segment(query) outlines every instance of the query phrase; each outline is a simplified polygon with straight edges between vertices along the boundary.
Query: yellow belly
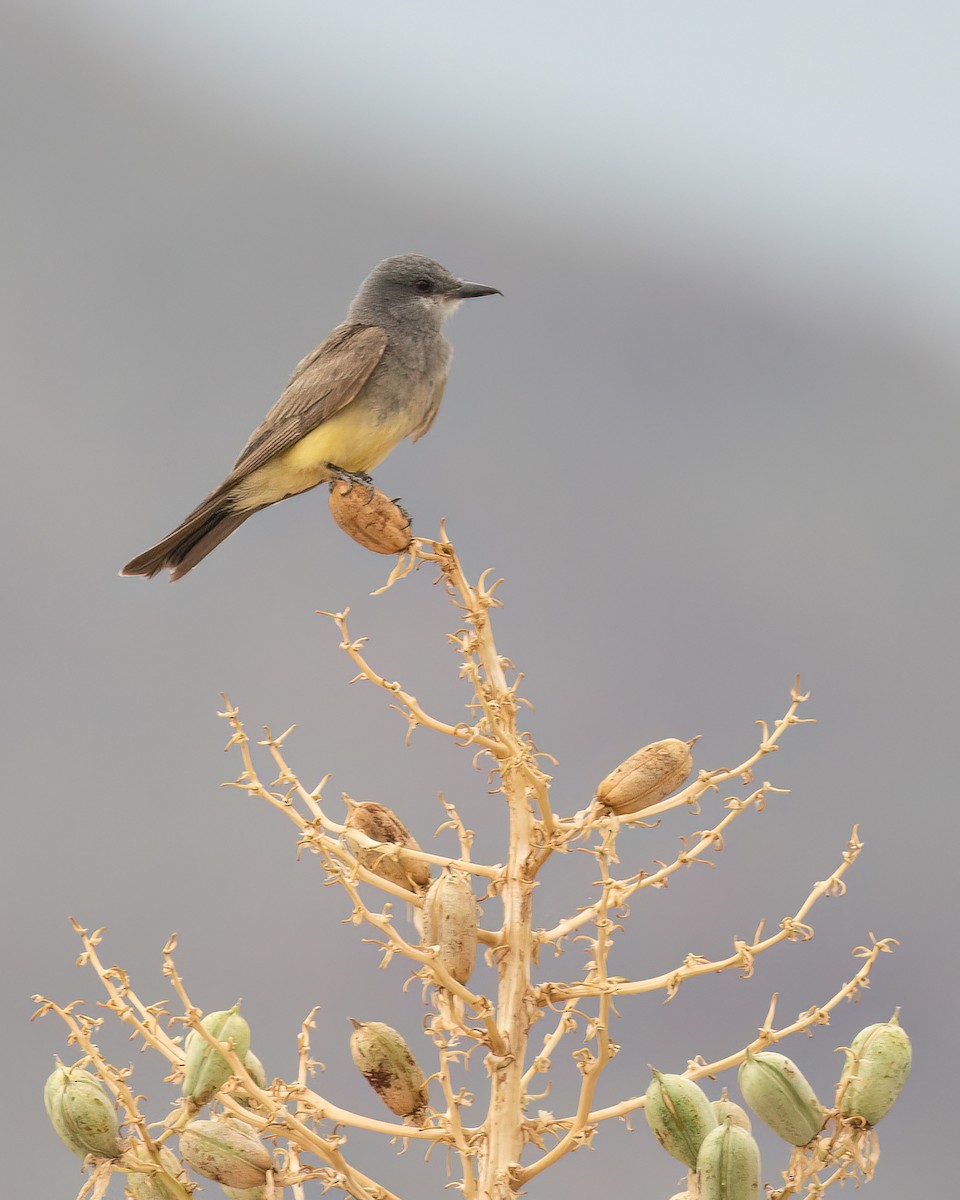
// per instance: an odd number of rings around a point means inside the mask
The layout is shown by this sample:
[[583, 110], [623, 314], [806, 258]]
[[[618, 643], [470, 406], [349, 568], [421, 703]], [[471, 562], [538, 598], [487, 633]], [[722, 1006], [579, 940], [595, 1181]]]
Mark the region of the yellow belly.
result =
[[396, 418], [391, 421], [379, 422], [373, 419], [368, 409], [351, 404], [338, 412], [287, 450], [273, 458], [237, 485], [234, 494], [236, 508], [243, 510], [260, 507], [309, 489], [331, 477], [325, 465], [331, 463], [349, 472], [369, 472], [381, 462], [408, 431], [406, 422]]

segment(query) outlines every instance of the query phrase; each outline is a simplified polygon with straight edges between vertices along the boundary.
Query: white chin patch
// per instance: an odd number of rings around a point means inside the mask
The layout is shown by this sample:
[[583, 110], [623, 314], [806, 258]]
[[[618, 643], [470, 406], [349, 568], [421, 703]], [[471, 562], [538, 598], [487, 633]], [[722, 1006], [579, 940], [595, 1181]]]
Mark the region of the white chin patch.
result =
[[462, 303], [462, 299], [455, 299], [444, 297], [442, 301], [443, 314], [445, 319], [454, 313]]

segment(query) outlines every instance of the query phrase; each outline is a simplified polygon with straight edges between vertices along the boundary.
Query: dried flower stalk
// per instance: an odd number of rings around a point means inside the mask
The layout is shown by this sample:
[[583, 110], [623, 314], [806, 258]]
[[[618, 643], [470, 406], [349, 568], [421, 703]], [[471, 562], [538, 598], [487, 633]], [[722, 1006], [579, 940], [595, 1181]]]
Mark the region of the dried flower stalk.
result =
[[[808, 720], [797, 715], [808, 698], [795, 680], [786, 713], [771, 727], [760, 721], [760, 742], [736, 767], [701, 770], [692, 784], [632, 817], [621, 817], [590, 800], [571, 816], [556, 813], [551, 798], [550, 758], [520, 725], [522, 677], [496, 649], [490, 617], [500, 602], [487, 571], [471, 584], [442, 529], [440, 541], [415, 540], [399, 561], [382, 593], [418, 568], [433, 566], [458, 613], [459, 628], [449, 637], [471, 692], [470, 721], [447, 721], [424, 708], [409, 690], [378, 673], [368, 657], [364, 639], [349, 634], [348, 612], [328, 613], [361, 680], [385, 692], [407, 724], [407, 739], [418, 727], [444, 735], [490, 769], [491, 790], [504, 800], [508, 825], [503, 863], [473, 862], [472, 834], [455, 806], [445, 800], [442, 832], [454, 834], [450, 855], [403, 847], [403, 854], [433, 870], [454, 869], [480, 882], [485, 914], [478, 941], [496, 970], [495, 994], [484, 995], [453, 978], [437, 952], [397, 919], [423, 906], [421, 890], [409, 890], [363, 865], [399, 852], [392, 843], [378, 843], [331, 815], [323, 794], [330, 776], [308, 789], [288, 763], [285, 745], [294, 727], [261, 740], [276, 778], [264, 780], [238, 712], [225, 698], [222, 714], [232, 730], [226, 749], [238, 752], [243, 769], [228, 785], [284, 814], [295, 826], [298, 851], [316, 855], [330, 885], [343, 891], [354, 923], [367, 928], [384, 964], [400, 957], [423, 983], [432, 1008], [426, 1031], [438, 1055], [433, 1095], [442, 1104], [417, 1115], [423, 1126], [348, 1111], [314, 1090], [310, 1037], [316, 1013], [307, 1014], [297, 1038], [299, 1067], [296, 1079], [259, 1085], [230, 1043], [217, 1042], [204, 1027], [174, 961], [175, 937], [164, 947], [164, 969], [176, 1003], [143, 1004], [120, 967], [105, 967], [97, 951], [103, 935], [73, 924], [84, 948], [77, 965], [92, 967], [107, 995], [100, 1008], [129, 1028], [133, 1040], [170, 1063], [172, 1083], [183, 1076], [183, 1027], [208, 1040], [234, 1071], [215, 1102], [215, 1108], [274, 1142], [279, 1166], [268, 1182], [275, 1195], [287, 1187], [299, 1198], [312, 1180], [362, 1200], [400, 1200], [387, 1187], [359, 1170], [345, 1155], [346, 1129], [367, 1130], [431, 1152], [438, 1146], [461, 1165], [457, 1186], [467, 1200], [512, 1200], [532, 1180], [593, 1139], [603, 1121], [627, 1118], [645, 1105], [641, 1095], [595, 1109], [597, 1086], [618, 1048], [612, 1037], [614, 999], [660, 991], [670, 1000], [682, 984], [729, 969], [751, 977], [758, 957], [777, 945], [812, 938], [808, 915], [820, 898], [844, 894], [847, 873], [863, 849], [856, 826], [835, 868], [768, 937], [762, 919], [751, 941], [735, 940], [732, 955], [714, 961], [687, 954], [668, 973], [629, 980], [609, 974], [609, 955], [633, 901], [693, 864], [713, 863], [740, 818], [754, 818], [783, 790], [768, 782], [724, 800], [725, 812], [708, 828], [684, 837], [674, 860], [622, 878], [614, 875], [619, 837], [639, 839], [652, 817], [684, 809], [696, 816], [706, 795], [728, 785], [751, 786], [756, 763], [776, 751], [785, 733]], [[130, 1068], [117, 1069], [102, 1056], [93, 1039], [104, 1017], [38, 997], [39, 1013], [54, 1012], [67, 1024], [68, 1039], [116, 1099], [130, 1144], [159, 1169], [159, 1151], [191, 1115], [177, 1102], [160, 1122], [146, 1119], [142, 1099], [128, 1083]], [[835, 1113], [819, 1141], [793, 1154], [775, 1200], [798, 1194], [820, 1195], [831, 1183], [871, 1177], [877, 1154], [875, 1133], [854, 1129]], [[685, 1074], [695, 1080], [738, 1066], [748, 1053], [825, 1023], [839, 1002], [857, 998], [880, 954], [893, 950], [890, 938], [856, 949], [861, 968], [833, 996], [782, 1027], [773, 1027], [776, 995], [755, 1038], [716, 1062], [691, 1061]], [[534, 925], [534, 892], [552, 857], [576, 844], [598, 863], [596, 893], [548, 930]], [[580, 1072], [579, 1094], [568, 1116], [530, 1112], [558, 1057], [568, 1048]], [[543, 946], [562, 961], [571, 936], [588, 942], [584, 977], [532, 984], [532, 967]], [[129, 1160], [114, 1167], [98, 1165], [80, 1195], [102, 1194], [111, 1170], [129, 1168]], [[531, 1045], [531, 1027], [550, 1010], [557, 1018], [537, 1049]], [[476, 1123], [465, 1120], [482, 1088]], [[531, 1160], [530, 1145], [543, 1152]]]

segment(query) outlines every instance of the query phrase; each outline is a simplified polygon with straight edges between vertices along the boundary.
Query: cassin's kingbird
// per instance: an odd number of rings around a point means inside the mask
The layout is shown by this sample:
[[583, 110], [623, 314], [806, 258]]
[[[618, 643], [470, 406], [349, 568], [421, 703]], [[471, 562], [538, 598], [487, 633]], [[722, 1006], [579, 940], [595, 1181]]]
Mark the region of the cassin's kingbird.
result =
[[120, 574], [151, 577], [169, 567], [171, 582], [183, 576], [256, 511], [340, 476], [364, 474], [378, 465], [398, 443], [409, 436], [415, 442], [429, 429], [439, 408], [453, 351], [441, 333], [442, 322], [465, 299], [500, 293], [496, 288], [461, 281], [435, 262], [418, 254], [387, 258], [372, 271], [350, 305], [346, 320], [298, 365], [281, 396], [248, 441], [229, 476], [163, 540], [129, 562]]

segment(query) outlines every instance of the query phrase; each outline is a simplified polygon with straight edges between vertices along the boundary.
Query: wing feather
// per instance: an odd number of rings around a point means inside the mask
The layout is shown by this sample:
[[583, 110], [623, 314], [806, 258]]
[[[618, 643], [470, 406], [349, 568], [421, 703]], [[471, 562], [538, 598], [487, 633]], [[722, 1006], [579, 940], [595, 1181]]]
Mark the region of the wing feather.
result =
[[379, 327], [352, 323], [339, 326], [315, 349], [299, 363], [280, 397], [248, 440], [229, 476], [221, 486], [224, 490], [251, 474], [275, 456], [284, 452], [355, 398], [382, 358], [388, 339], [386, 331]]

